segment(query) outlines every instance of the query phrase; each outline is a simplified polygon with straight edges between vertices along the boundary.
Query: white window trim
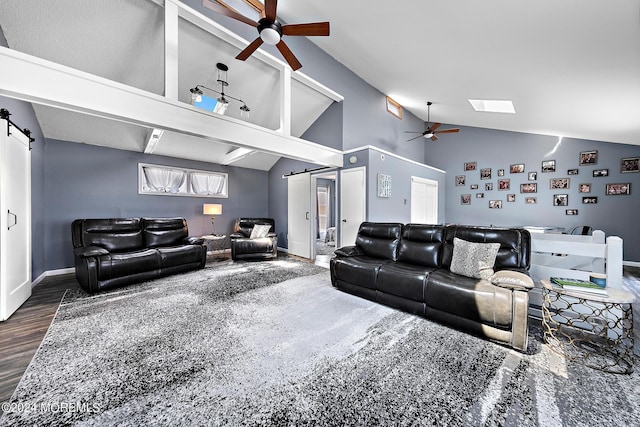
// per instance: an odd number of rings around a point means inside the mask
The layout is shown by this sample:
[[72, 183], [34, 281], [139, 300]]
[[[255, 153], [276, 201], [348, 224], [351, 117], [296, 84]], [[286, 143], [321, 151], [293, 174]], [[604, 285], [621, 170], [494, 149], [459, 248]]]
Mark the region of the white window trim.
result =
[[[145, 195], [174, 196], [200, 197], [207, 198], [228, 198], [228, 173], [193, 169], [172, 166], [142, 163], [138, 163], [138, 194]], [[146, 178], [144, 172], [144, 167], [150, 167], [185, 172], [187, 176], [184, 184], [174, 193], [153, 190], [146, 182]], [[223, 191], [219, 193], [204, 195], [195, 193], [191, 187], [190, 178], [191, 173], [206, 174], [224, 178], [224, 182]]]

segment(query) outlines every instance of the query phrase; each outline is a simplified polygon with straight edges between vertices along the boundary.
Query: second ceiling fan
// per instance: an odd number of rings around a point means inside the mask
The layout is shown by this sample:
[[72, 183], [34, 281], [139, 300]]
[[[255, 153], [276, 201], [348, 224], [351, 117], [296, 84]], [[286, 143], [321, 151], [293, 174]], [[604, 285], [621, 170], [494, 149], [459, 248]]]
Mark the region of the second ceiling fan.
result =
[[258, 37], [236, 56], [236, 59], [244, 61], [264, 43], [275, 45], [290, 66], [294, 71], [302, 67], [301, 64], [286, 44], [282, 39], [282, 35], [293, 36], [328, 36], [330, 32], [330, 26], [329, 22], [324, 22], [282, 25], [277, 19], [277, 0], [265, 0], [263, 9], [261, 12], [262, 18], [257, 22], [241, 14], [221, 1], [206, 0], [202, 0], [202, 5], [211, 10], [255, 27], [259, 33]]
[[437, 130], [441, 125], [441, 123], [436, 123], [430, 124], [430, 107], [433, 103], [427, 101], [428, 111], [427, 129], [421, 132], [409, 131], [405, 131], [405, 133], [419, 133], [420, 135], [410, 139], [406, 142], [412, 141], [420, 137], [429, 138], [433, 141], [439, 140], [436, 134], [449, 133], [456, 133], [460, 131], [460, 129], [456, 128]]

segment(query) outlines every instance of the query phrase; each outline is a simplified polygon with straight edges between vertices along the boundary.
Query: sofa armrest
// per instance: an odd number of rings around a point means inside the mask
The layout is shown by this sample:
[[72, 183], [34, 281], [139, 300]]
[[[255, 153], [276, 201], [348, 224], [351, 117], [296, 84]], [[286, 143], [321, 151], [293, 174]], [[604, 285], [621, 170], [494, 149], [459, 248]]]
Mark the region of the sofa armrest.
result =
[[510, 270], [501, 270], [496, 272], [486, 280], [497, 286], [514, 290], [520, 290], [527, 291], [534, 287], [534, 283], [530, 276], [522, 272]]
[[85, 258], [109, 254], [109, 251], [101, 247], [97, 246], [88, 246], [84, 247], [79, 247], [74, 249], [74, 255], [81, 258]]
[[344, 246], [334, 251], [335, 254], [340, 257], [347, 257], [363, 255], [362, 251], [356, 246]]
[[190, 237], [186, 237], [183, 242], [186, 245], [203, 245], [204, 243], [204, 239], [200, 237], [192, 236], [188, 236]]
[[230, 239], [237, 239], [244, 238], [246, 237], [243, 233], [237, 232], [235, 232], [230, 234]]

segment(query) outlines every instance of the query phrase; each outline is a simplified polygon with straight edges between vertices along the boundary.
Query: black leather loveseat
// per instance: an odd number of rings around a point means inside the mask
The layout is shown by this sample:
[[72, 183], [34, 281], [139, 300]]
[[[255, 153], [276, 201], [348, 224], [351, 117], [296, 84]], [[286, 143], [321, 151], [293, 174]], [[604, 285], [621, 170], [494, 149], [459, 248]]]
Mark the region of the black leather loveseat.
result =
[[341, 290], [493, 339], [524, 351], [528, 342], [528, 290], [534, 285], [527, 273], [530, 263], [530, 234], [526, 229], [490, 228], [452, 225], [448, 226], [434, 225], [366, 222], [360, 225], [355, 245], [338, 249], [330, 262], [332, 284]]
[[185, 218], [115, 218], [113, 219], [78, 219], [72, 222], [72, 239], [74, 250], [76, 277], [82, 288], [89, 292], [93, 292], [204, 267], [206, 260], [206, 247], [202, 238], [189, 237], [187, 224]]
[[[239, 218], [235, 221], [233, 232], [230, 236], [231, 242], [232, 260], [255, 259], [269, 259], [277, 257], [277, 235], [275, 232], [275, 222], [273, 218]], [[260, 234], [256, 234], [255, 226], [264, 226], [264, 233]]]

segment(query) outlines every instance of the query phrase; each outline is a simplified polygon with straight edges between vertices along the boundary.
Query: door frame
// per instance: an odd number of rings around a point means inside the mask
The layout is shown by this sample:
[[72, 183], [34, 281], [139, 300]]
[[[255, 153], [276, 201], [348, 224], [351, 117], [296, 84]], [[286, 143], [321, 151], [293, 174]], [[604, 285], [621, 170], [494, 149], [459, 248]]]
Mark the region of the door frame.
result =
[[415, 176], [411, 176], [411, 181], [410, 194], [411, 198], [410, 203], [411, 203], [410, 208], [411, 222], [415, 222], [413, 216], [413, 202], [414, 204], [413, 195], [413, 187], [414, 183], [424, 184], [426, 185], [435, 186], [436, 190], [435, 207], [435, 214], [436, 216], [434, 224], [438, 224], [439, 218], [439, 199], [438, 201], [439, 193], [439, 183], [437, 180], [431, 179]]
[[343, 201], [344, 193], [342, 190], [342, 177], [344, 173], [362, 172], [363, 176], [362, 184], [363, 188], [362, 189], [364, 197], [362, 199], [362, 206], [363, 220], [366, 220], [367, 216], [367, 166], [361, 166], [354, 168], [342, 169], [340, 172], [340, 181], [338, 182], [339, 186], [340, 214], [338, 218], [339, 240], [338, 240], [340, 248], [344, 246], [343, 238], [344, 234], [342, 231], [342, 225], [343, 221], [345, 221], [343, 213], [344, 204]]

